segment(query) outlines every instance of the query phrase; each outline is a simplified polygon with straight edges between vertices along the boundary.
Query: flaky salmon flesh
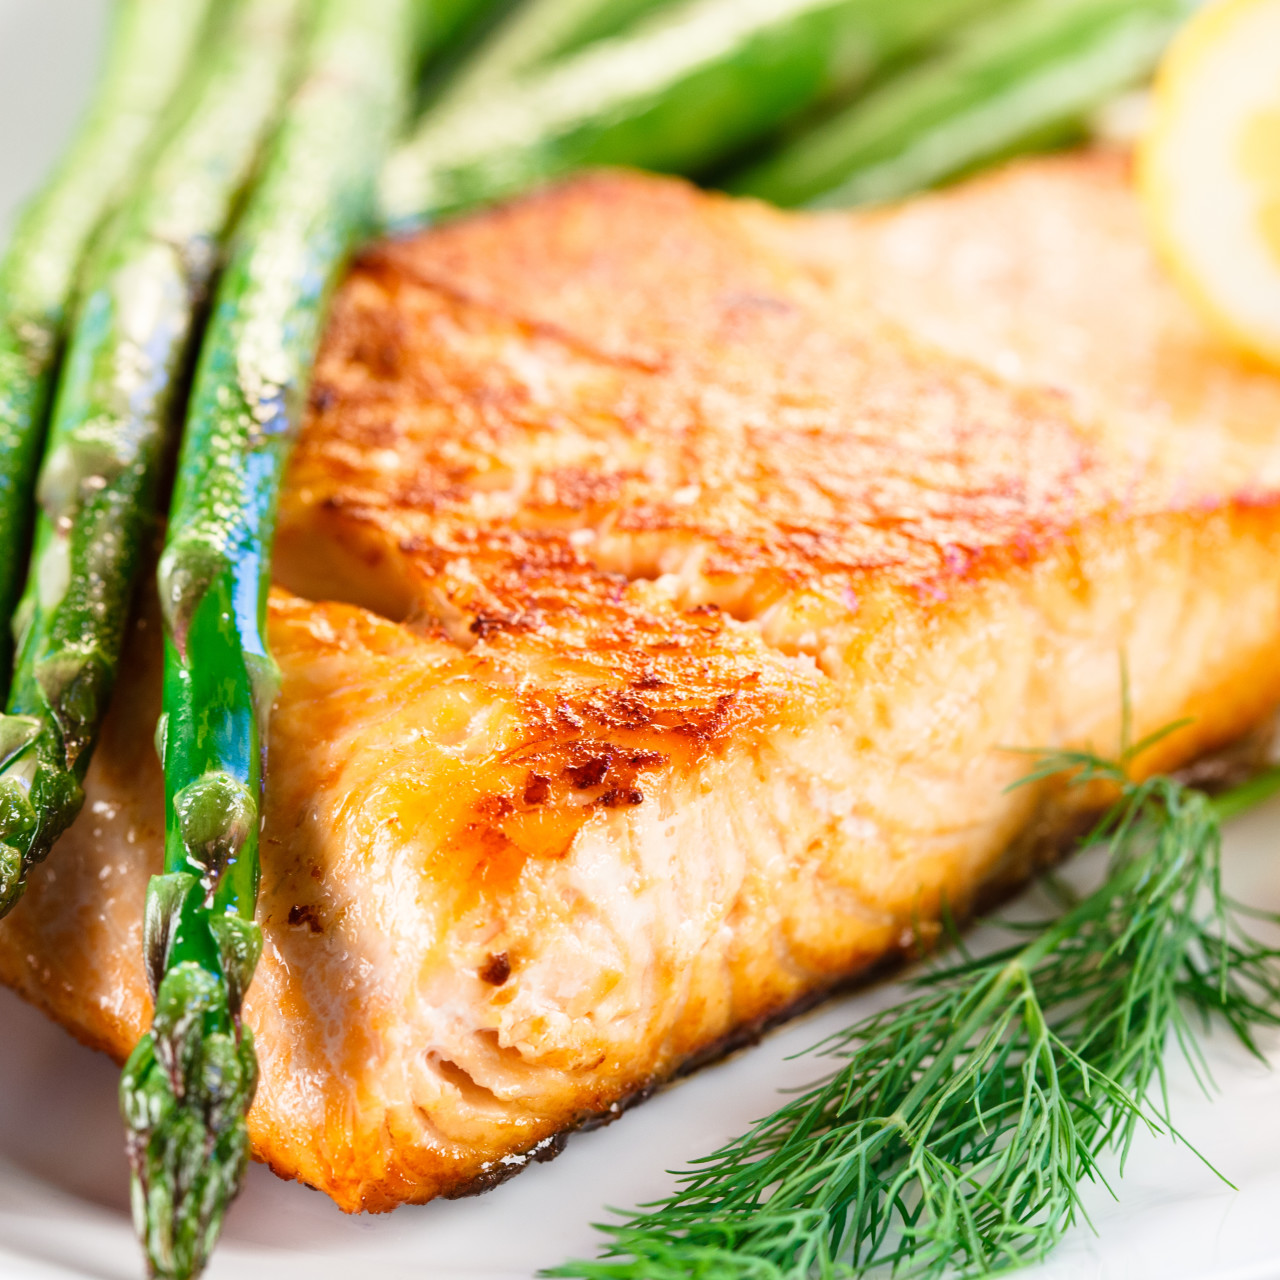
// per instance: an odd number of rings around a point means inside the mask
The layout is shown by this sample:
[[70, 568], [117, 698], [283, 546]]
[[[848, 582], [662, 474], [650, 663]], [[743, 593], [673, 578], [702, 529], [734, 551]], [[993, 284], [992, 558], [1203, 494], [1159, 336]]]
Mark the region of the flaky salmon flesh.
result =
[[[1126, 665], [1135, 736], [1187, 718], [1141, 765], [1169, 768], [1249, 732], [1280, 700], [1280, 382], [1218, 348], [1152, 262], [1122, 157], [1084, 154], [1031, 162], [882, 213], [797, 217], [639, 174], [593, 174], [418, 237], [374, 246], [351, 273], [333, 312], [281, 515], [270, 636], [283, 676], [272, 728], [260, 915], [266, 947], [247, 1007], [263, 1069], [250, 1127], [257, 1156], [358, 1211], [484, 1188], [698, 1059], [904, 947], [938, 915], [1025, 868], [1027, 837], [1059, 810], [1045, 788], [1008, 789], [1029, 767], [1015, 748], [1118, 748]], [[145, 609], [79, 819], [0, 928], [0, 976], [84, 1039], [122, 1059], [150, 1019], [140, 936], [146, 878], [162, 865], [162, 783], [151, 744], [158, 707], [157, 624]]]

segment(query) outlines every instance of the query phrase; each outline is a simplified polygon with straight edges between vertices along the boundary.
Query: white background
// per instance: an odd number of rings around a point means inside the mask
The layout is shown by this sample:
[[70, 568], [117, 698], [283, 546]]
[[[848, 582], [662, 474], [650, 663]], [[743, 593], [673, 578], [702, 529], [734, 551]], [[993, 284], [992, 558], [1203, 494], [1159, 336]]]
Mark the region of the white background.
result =
[[6, 225], [15, 204], [33, 189], [73, 126], [93, 81], [97, 54], [109, 8], [107, 0], [0, 0], [0, 226]]
[[[775, 1088], [809, 1080], [813, 1066], [784, 1059], [894, 994], [883, 986], [793, 1024], [763, 1045], [671, 1089], [607, 1130], [574, 1138], [565, 1154], [479, 1199], [404, 1209], [382, 1218], [347, 1218], [322, 1196], [254, 1169], [229, 1221], [210, 1280], [332, 1280], [375, 1273], [383, 1280], [524, 1280], [538, 1268], [592, 1251], [594, 1221], [607, 1203], [626, 1207], [661, 1192], [669, 1181], [663, 1170], [705, 1153], [772, 1107]], [[1101, 1187], [1085, 1196], [1098, 1234], [1077, 1229], [1034, 1280], [1280, 1280], [1280, 1078], [1220, 1037], [1209, 1048], [1220, 1096], [1206, 1101], [1179, 1064], [1172, 1073], [1176, 1113], [1185, 1136], [1238, 1186], [1228, 1189], [1185, 1149], [1158, 1138], [1139, 1139], [1114, 1203]], [[6, 992], [0, 992], [0, 1276], [5, 1280], [53, 1280], [70, 1276], [133, 1280], [141, 1269], [127, 1220], [127, 1181], [115, 1104], [116, 1070]], [[70, 129], [88, 88], [107, 10], [106, 0], [0, 0], [0, 226], [38, 179]], [[1231, 887], [1256, 905], [1280, 909], [1280, 809], [1280, 802], [1237, 823], [1228, 845]], [[1280, 1037], [1272, 1037], [1267, 1048], [1280, 1064]]]

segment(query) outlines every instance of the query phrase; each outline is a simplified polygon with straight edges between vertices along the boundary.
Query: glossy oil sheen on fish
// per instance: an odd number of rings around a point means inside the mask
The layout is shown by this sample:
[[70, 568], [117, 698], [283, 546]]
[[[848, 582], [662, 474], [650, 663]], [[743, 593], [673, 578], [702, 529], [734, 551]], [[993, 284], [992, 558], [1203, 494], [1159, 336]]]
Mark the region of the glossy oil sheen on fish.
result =
[[[283, 508], [270, 634], [284, 676], [272, 732], [260, 915], [267, 947], [247, 1008], [263, 1063], [251, 1128], [258, 1156], [356, 1211], [479, 1189], [555, 1149], [565, 1130], [616, 1113], [656, 1082], [906, 945], [949, 903], [958, 912], [995, 879], [1017, 875], [1053, 804], [1045, 790], [1006, 790], [1028, 766], [1011, 747], [1116, 749], [1126, 661], [1136, 734], [1190, 718], [1143, 766], [1173, 765], [1249, 731], [1280, 701], [1280, 383], [1221, 352], [1159, 274], [1143, 241], [1123, 159], [1083, 156], [1034, 162], [879, 215], [796, 218], [641, 175], [596, 174], [363, 257], [336, 302]], [[89, 1042], [122, 1057], [149, 1019], [139, 937], [145, 879], [161, 862], [161, 782], [150, 744], [157, 706], [156, 623], [143, 614], [129, 672], [91, 775], [86, 811], [0, 930], [0, 975]]]

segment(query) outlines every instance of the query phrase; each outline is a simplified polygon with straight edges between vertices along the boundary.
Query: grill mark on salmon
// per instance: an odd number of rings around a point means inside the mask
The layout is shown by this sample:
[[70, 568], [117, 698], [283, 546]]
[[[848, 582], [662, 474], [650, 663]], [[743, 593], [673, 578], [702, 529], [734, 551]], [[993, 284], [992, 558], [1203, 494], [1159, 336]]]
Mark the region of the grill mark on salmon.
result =
[[[336, 301], [282, 512], [269, 631], [283, 679], [272, 731], [260, 911], [267, 947], [246, 1009], [263, 1061], [251, 1126], [257, 1156], [356, 1211], [478, 1190], [559, 1149], [567, 1129], [604, 1122], [669, 1078], [913, 945], [946, 899], [957, 912], [1027, 871], [1033, 840], [1079, 820], [1053, 789], [1006, 791], [1026, 766], [1007, 746], [1116, 747], [1121, 653], [1128, 660], [1135, 733], [1193, 718], [1140, 763], [1144, 769], [1178, 766], [1262, 723], [1280, 697], [1280, 472], [1275, 441], [1280, 385], [1217, 351], [1150, 261], [1120, 160], [1083, 156], [1035, 162], [883, 214], [797, 218], [638, 175], [598, 174], [364, 256]], [[145, 878], [161, 861], [161, 784], [150, 743], [158, 702], [157, 625], [147, 613], [90, 778], [87, 809], [0, 930], [0, 976], [91, 1043], [123, 1057], [150, 1016], [139, 943]]]

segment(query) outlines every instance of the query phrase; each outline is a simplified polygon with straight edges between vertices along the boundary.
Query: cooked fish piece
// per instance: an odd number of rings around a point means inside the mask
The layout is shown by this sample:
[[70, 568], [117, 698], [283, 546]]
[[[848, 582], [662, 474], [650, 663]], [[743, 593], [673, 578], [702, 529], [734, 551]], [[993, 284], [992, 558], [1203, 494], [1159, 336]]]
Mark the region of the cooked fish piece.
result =
[[[610, 1116], [676, 1071], [905, 946], [940, 913], [1026, 867], [1023, 835], [1053, 810], [1045, 789], [1006, 790], [1028, 767], [1017, 747], [1117, 749], [1124, 660], [1137, 735], [1189, 716], [1141, 765], [1169, 767], [1244, 734], [1280, 702], [1280, 384], [1220, 352], [1160, 276], [1146, 249], [1121, 160], [1082, 156], [1031, 163], [884, 214], [798, 218], [641, 175], [597, 174], [364, 256], [336, 302], [282, 513], [270, 636], [284, 676], [273, 725], [260, 913], [267, 945], [247, 1009], [263, 1064], [251, 1125], [257, 1156], [356, 1211], [479, 1189], [556, 1150], [566, 1130]], [[0, 930], [0, 976], [88, 1041], [123, 1057], [149, 1017], [139, 938], [145, 878], [161, 864], [161, 786], [149, 743], [157, 704], [154, 620], [142, 618], [137, 653], [91, 773], [87, 809]]]

